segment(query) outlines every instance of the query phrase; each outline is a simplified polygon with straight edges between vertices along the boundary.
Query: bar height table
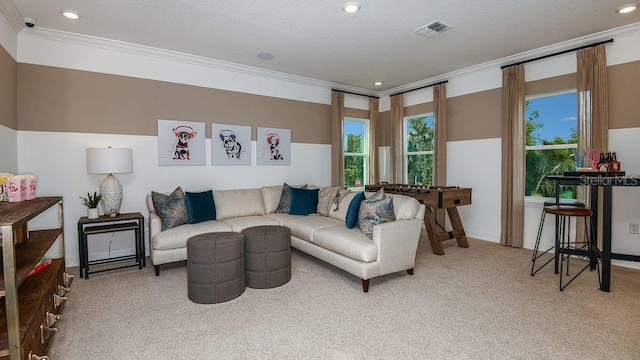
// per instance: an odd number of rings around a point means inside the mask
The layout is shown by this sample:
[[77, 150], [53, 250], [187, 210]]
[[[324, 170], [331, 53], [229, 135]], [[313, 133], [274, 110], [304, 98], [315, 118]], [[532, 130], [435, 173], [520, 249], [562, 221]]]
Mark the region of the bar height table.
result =
[[[598, 215], [601, 210], [602, 212], [602, 284], [600, 290], [610, 292], [611, 260], [615, 259], [640, 262], [640, 256], [612, 253], [611, 249], [612, 237], [611, 239], [612, 221], [612, 188], [615, 186], [640, 187], [640, 177], [615, 176], [605, 173], [601, 174], [589, 173], [583, 175], [550, 175], [546, 178], [555, 182], [556, 203], [559, 201], [560, 185], [568, 185], [589, 186], [591, 195], [590, 206], [593, 213], [591, 218], [594, 231], [592, 238], [597, 244], [598, 228]], [[603, 195], [602, 205], [598, 203], [598, 189], [602, 187]]]

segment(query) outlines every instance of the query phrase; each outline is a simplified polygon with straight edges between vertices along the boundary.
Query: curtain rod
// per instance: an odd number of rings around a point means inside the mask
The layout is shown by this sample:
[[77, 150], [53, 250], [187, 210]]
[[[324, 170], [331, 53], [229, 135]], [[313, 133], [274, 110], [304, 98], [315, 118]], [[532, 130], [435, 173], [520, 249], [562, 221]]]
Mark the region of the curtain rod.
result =
[[370, 98], [374, 98], [379, 99], [379, 97], [377, 96], [363, 94], [346, 91], [337, 89], [332, 89], [332, 91], [340, 92], [342, 93], [354, 95], [366, 97]]
[[509, 67], [515, 66], [526, 63], [544, 59], [551, 57], [560, 55], [571, 52], [593, 47], [600, 45], [614, 42], [613, 38], [608, 40], [602, 41], [570, 49], [550, 54], [538, 57], [531, 59], [518, 62], [507, 65], [501, 66], [501, 70], [502, 69]]
[[434, 83], [420, 87], [413, 89], [400, 92], [392, 94], [389, 96], [391, 97], [402, 94], [418, 90], [430, 87], [441, 84], [446, 83], [448, 83], [448, 80], [443, 80], [445, 81], [442, 81]]

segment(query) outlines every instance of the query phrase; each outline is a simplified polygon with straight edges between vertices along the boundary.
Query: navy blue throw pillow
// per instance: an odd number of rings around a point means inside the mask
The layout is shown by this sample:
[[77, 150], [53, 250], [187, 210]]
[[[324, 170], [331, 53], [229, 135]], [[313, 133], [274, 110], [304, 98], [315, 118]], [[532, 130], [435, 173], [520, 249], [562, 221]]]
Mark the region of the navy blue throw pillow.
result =
[[189, 223], [193, 224], [216, 219], [216, 211], [213, 197], [211, 189], [209, 191], [193, 193], [194, 192], [185, 192]]
[[365, 199], [364, 192], [360, 192], [353, 198], [349, 205], [345, 221], [346, 225], [348, 229], [354, 228], [358, 224], [360, 203]]
[[319, 189], [298, 189], [293, 187], [290, 189], [291, 193], [291, 200], [290, 205], [289, 214], [294, 215], [308, 215], [313, 214], [317, 212], [318, 201], [318, 197]]

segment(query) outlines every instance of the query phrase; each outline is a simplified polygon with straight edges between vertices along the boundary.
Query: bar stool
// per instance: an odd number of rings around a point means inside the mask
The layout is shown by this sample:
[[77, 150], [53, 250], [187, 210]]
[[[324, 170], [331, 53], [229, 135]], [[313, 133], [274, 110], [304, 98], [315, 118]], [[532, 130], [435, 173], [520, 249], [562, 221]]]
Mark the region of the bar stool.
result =
[[[559, 258], [555, 256], [544, 263], [539, 268], [535, 269], [536, 260], [541, 257], [548, 253], [559, 245], [556, 243], [544, 252], [539, 252], [540, 241], [543, 230], [546, 212], [545, 209], [550, 206], [560, 205], [565, 206], [581, 208], [585, 208], [585, 204], [574, 200], [564, 199], [560, 199], [557, 204], [555, 200], [544, 202], [541, 218], [538, 230], [532, 258], [531, 276], [533, 276], [540, 270], [548, 264], [553, 260]], [[558, 273], [558, 264], [556, 260], [555, 267], [555, 272]]]
[[[599, 286], [601, 283], [600, 270], [598, 260], [601, 256], [596, 246], [592, 243], [591, 238], [593, 234], [593, 227], [586, 224], [591, 224], [592, 211], [590, 209], [572, 206], [560, 205], [551, 205], [544, 208], [545, 212], [550, 214], [559, 216], [560, 225], [556, 227], [558, 232], [556, 237], [560, 242], [557, 246], [556, 252], [560, 257], [560, 272], [559, 289], [562, 291], [583, 272], [588, 268], [592, 270], [597, 268]], [[563, 284], [564, 264], [566, 260], [566, 275], [569, 276], [569, 261], [572, 255], [588, 257], [589, 261], [581, 270], [570, 279], [567, 283]], [[570, 241], [570, 229], [569, 222], [571, 217], [580, 217], [584, 218], [584, 225], [585, 237], [584, 241]]]

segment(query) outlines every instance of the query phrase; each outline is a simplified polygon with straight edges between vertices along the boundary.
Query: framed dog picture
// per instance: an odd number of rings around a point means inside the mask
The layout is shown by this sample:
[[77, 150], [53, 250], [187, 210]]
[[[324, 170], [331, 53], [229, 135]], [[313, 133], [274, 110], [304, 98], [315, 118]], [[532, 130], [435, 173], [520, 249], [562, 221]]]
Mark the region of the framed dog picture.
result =
[[258, 165], [291, 165], [291, 133], [290, 129], [285, 129], [267, 128], [257, 127], [257, 152], [256, 157]]
[[158, 165], [205, 165], [206, 159], [205, 124], [197, 122], [170, 120], [158, 120]]
[[212, 165], [251, 165], [251, 126], [230, 125], [218, 124], [212, 124], [211, 157], [211, 161]]

